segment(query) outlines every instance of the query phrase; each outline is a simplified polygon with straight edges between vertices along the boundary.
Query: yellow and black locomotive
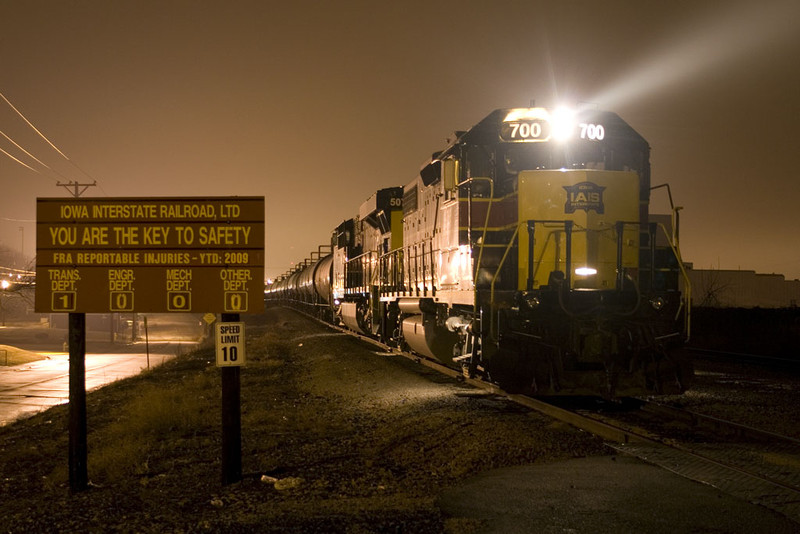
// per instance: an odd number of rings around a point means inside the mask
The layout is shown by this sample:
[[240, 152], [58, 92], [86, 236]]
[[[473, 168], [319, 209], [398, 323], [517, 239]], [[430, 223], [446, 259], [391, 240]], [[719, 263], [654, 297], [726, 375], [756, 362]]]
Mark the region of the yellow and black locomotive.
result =
[[360, 207], [357, 215], [334, 229], [331, 243], [267, 288], [267, 298], [292, 301], [348, 328], [462, 369], [468, 376], [481, 376], [509, 390], [541, 395], [598, 395], [613, 397], [683, 391], [691, 371], [680, 350], [689, 333], [689, 296], [677, 241], [677, 210], [665, 217], [649, 214], [651, 190], [648, 143], [616, 114], [594, 110], [576, 111], [520, 108], [496, 110], [468, 131], [460, 131], [443, 151], [436, 153], [409, 184], [379, 190]]

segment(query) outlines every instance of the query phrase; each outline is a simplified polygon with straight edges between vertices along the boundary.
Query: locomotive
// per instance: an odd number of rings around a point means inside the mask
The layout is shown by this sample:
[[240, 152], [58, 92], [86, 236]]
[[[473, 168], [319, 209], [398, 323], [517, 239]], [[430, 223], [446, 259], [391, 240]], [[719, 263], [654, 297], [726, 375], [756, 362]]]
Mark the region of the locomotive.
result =
[[681, 349], [690, 332], [690, 289], [678, 247], [678, 207], [666, 215], [650, 215], [650, 148], [645, 139], [614, 113], [592, 109], [575, 111], [534, 107], [495, 110], [469, 130], [457, 132], [444, 150], [434, 153], [415, 178], [403, 186], [380, 189], [361, 205], [356, 215], [333, 229], [331, 241], [265, 289], [266, 301], [292, 302], [319, 317], [462, 370], [466, 376], [484, 378], [509, 391], [540, 396], [588, 395], [612, 398], [639, 395], [683, 392], [693, 372]]

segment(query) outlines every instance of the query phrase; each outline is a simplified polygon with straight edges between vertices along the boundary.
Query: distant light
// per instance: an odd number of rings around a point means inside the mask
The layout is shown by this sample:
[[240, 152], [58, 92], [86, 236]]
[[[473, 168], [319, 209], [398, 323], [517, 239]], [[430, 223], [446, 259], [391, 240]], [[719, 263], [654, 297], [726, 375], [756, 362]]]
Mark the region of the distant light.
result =
[[2, 280], [2, 282], [0, 282], [0, 288], [4, 289], [8, 289], [11, 285], [11, 283], [7, 280]]
[[580, 267], [575, 269], [575, 274], [579, 276], [590, 276], [595, 275], [597, 274], [597, 270], [593, 268], [589, 267]]

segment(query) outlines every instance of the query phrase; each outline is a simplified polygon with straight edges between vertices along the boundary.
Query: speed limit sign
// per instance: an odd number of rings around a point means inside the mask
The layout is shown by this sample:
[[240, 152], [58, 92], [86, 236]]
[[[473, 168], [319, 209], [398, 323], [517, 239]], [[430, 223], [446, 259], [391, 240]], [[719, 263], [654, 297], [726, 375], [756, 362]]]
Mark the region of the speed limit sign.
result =
[[245, 366], [245, 326], [244, 322], [222, 322], [216, 324], [216, 366], [221, 367]]

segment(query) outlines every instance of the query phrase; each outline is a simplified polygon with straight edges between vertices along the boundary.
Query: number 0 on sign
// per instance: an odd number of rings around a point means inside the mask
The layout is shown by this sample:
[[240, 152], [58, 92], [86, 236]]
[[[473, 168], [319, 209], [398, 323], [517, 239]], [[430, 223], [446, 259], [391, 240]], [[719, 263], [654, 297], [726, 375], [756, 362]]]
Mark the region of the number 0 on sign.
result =
[[216, 324], [216, 365], [219, 367], [245, 366], [245, 326], [243, 322], [223, 322]]

